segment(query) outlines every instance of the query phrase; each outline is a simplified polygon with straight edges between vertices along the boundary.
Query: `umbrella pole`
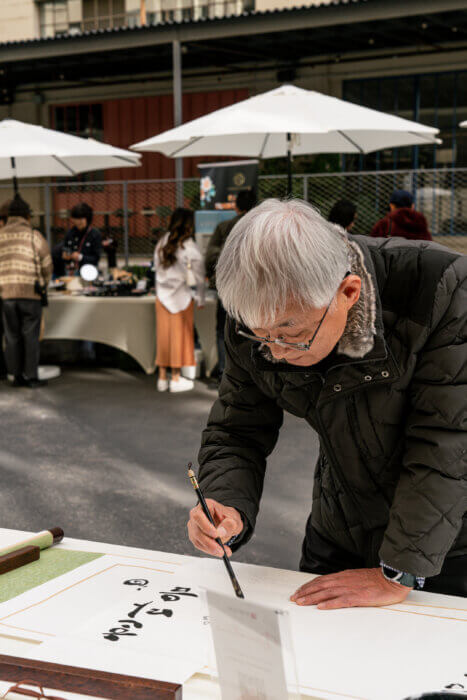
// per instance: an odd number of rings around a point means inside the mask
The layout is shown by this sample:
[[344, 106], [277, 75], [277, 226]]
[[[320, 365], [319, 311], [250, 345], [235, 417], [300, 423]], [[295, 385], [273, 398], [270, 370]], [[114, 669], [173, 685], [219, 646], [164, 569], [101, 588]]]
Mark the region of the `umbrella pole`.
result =
[[18, 184], [16, 174], [16, 166], [15, 159], [16, 158], [12, 157], [10, 159], [13, 172], [13, 179], [14, 195], [18, 194]]
[[292, 194], [292, 165], [291, 142], [291, 134], [287, 132], [287, 195], [289, 198]]

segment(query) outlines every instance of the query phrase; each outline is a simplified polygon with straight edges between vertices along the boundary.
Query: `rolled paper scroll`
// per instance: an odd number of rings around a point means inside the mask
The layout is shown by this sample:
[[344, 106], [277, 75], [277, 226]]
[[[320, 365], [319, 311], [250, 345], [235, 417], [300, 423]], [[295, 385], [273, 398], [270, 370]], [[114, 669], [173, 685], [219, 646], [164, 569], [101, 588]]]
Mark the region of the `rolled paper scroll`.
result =
[[64, 538], [64, 533], [62, 529], [58, 527], [55, 527], [48, 530], [42, 531], [27, 538], [0, 550], [0, 556], [10, 553], [29, 546], [37, 546], [42, 550], [50, 547], [54, 544], [58, 543]]

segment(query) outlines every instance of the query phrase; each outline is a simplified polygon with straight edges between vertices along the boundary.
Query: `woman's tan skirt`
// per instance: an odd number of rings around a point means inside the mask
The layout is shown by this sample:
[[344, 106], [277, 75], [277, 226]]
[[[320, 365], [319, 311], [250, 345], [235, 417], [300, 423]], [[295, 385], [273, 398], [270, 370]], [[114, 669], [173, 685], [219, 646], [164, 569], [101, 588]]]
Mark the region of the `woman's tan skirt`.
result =
[[163, 367], [178, 368], [195, 365], [194, 346], [194, 303], [193, 300], [186, 309], [177, 313], [170, 313], [160, 301], [156, 298], [156, 366]]

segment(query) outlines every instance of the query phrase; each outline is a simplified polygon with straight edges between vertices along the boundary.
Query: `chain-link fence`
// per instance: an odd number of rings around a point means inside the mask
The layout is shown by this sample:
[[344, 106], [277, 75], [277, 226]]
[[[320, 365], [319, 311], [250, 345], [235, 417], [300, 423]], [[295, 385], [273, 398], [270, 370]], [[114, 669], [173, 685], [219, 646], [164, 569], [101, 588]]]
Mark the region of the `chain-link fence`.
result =
[[[467, 253], [467, 169], [445, 169], [441, 170], [413, 170], [320, 174], [293, 176], [293, 196], [307, 200], [320, 210], [323, 216], [327, 217], [334, 203], [341, 198], [352, 201], [357, 206], [357, 220], [352, 232], [365, 235], [369, 234], [374, 224], [387, 213], [389, 201], [394, 189], [406, 189], [414, 195], [416, 209], [424, 214], [427, 219], [429, 229], [436, 241], [461, 252]], [[259, 179], [259, 198], [274, 197], [282, 197], [286, 195], [286, 180], [284, 176], [269, 177]]]
[[[195, 178], [178, 183], [174, 180], [153, 180], [107, 181], [88, 183], [69, 182], [41, 184], [21, 183], [20, 188], [24, 198], [28, 200], [34, 211], [33, 223], [45, 234], [52, 246], [61, 241], [69, 225], [69, 216], [71, 207], [82, 200], [88, 202], [94, 208], [94, 222], [104, 235], [117, 241], [119, 258], [148, 258], [152, 255], [155, 242], [168, 223], [170, 216], [176, 205], [178, 192], [185, 206], [195, 210], [199, 208], [199, 180]], [[310, 201], [326, 218], [332, 206], [339, 199], [349, 199], [357, 206], [357, 220], [353, 232], [368, 235], [375, 222], [386, 214], [391, 193], [396, 188], [407, 189], [414, 194], [416, 208], [424, 213], [435, 240], [457, 250], [467, 253], [467, 169], [442, 169], [444, 170], [396, 171], [294, 175], [293, 180], [293, 195]], [[258, 196], [260, 201], [269, 197], [285, 197], [287, 193], [287, 177], [282, 175], [259, 177]], [[10, 187], [3, 185], [0, 189], [0, 199], [5, 199], [12, 194]]]

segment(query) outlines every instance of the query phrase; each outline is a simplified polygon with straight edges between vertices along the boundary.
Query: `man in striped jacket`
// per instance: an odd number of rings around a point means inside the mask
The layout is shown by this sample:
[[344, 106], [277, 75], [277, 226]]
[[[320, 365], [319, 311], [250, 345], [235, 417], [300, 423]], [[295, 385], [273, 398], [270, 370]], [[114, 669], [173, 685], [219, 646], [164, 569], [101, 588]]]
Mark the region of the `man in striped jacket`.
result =
[[38, 379], [39, 349], [39, 341], [42, 311], [41, 297], [38, 292], [36, 282], [46, 287], [52, 276], [52, 261], [48, 244], [38, 231], [33, 230], [30, 223], [31, 210], [28, 204], [17, 194], [9, 206], [7, 223], [0, 231], [0, 295], [3, 301], [3, 319], [5, 334], [5, 356], [8, 373], [14, 377], [13, 385], [34, 388], [41, 385]]

